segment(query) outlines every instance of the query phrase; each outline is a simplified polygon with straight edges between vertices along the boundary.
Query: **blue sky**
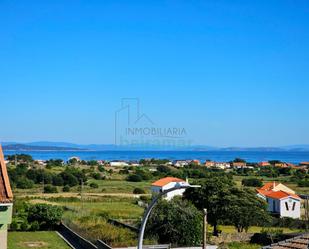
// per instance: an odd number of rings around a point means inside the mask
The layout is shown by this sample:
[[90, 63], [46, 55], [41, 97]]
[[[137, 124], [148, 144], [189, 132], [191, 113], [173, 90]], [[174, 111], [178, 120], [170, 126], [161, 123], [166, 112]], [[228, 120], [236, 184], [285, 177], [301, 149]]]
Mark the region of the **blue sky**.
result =
[[266, 146], [309, 143], [309, 97], [309, 72], [309, 2], [288, 0], [228, 1], [219, 0], [207, 1], [93, 1], [62, 1], [15, 1], [1, 0], [0, 5], [0, 85], [1, 111], [2, 115], [0, 139], [4, 141], [32, 141], [43, 140], [85, 143], [114, 143], [114, 113], [120, 106], [120, 99], [124, 97], [138, 97], [141, 102], [141, 109], [159, 125], [166, 127], [184, 127], [193, 143], [220, 146]]

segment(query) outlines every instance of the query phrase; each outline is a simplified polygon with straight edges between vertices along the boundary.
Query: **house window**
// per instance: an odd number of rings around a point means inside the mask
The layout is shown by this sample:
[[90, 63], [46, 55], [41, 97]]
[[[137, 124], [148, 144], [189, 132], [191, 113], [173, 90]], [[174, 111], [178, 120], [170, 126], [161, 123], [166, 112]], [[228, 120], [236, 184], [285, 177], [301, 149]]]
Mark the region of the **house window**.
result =
[[286, 202], [285, 201], [285, 206], [287, 211], [289, 211], [288, 203]]
[[295, 209], [296, 202], [293, 202], [292, 210], [294, 211]]

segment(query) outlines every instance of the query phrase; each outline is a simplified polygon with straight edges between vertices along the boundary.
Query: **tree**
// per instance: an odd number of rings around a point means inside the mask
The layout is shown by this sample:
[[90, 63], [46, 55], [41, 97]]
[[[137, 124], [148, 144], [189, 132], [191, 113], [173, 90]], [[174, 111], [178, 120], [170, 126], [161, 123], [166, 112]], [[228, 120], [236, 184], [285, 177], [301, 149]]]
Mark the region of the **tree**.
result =
[[262, 187], [263, 183], [260, 179], [254, 178], [246, 178], [248, 179], [243, 179], [242, 181], [242, 185], [250, 187]]
[[149, 219], [147, 226], [146, 234], [152, 236], [157, 236], [160, 243], [170, 243], [182, 246], [200, 245], [201, 241], [202, 233], [202, 225], [203, 217], [200, 211], [193, 205], [187, 201], [179, 198], [173, 198], [171, 201], [161, 200], [155, 207]]
[[47, 161], [46, 162], [46, 166], [49, 167], [58, 167], [63, 166], [63, 162], [64, 163], [62, 159], [51, 159]]
[[64, 185], [64, 181], [62, 177], [59, 175], [53, 175], [52, 180], [52, 184], [55, 186], [62, 186]]
[[236, 158], [232, 161], [235, 162], [240, 162], [244, 163], [247, 161], [245, 160], [240, 158]]
[[134, 182], [141, 182], [143, 180], [142, 177], [138, 174], [133, 174], [131, 176], [130, 174], [127, 178], [127, 181]]
[[17, 154], [15, 155], [9, 155], [7, 156], [7, 160], [11, 161], [15, 161], [15, 158], [17, 161], [28, 162], [33, 162], [33, 159], [31, 155], [23, 154]]
[[70, 187], [67, 185], [63, 187], [62, 191], [65, 192], [70, 192]]
[[58, 193], [58, 191], [56, 187], [55, 186], [47, 185], [45, 186], [44, 187], [44, 193]]
[[91, 160], [87, 162], [87, 165], [92, 166], [97, 166], [98, 164], [99, 163], [95, 160]]
[[36, 222], [34, 221], [38, 222], [41, 230], [52, 230], [60, 223], [63, 212], [63, 210], [61, 207], [49, 205], [47, 204], [36, 204], [28, 207], [28, 215], [27, 219], [29, 223]]
[[259, 226], [265, 226], [271, 221], [271, 217], [267, 211], [267, 205], [265, 201], [257, 197], [255, 192], [248, 189], [240, 190], [236, 188], [232, 188], [230, 192], [229, 213], [228, 211], [227, 216], [230, 222], [236, 227], [239, 232], [247, 231], [249, 227], [254, 225]]
[[145, 194], [145, 193], [144, 189], [140, 188], [136, 188], [133, 190], [133, 194]]
[[68, 172], [64, 171], [59, 174], [62, 178], [63, 180], [63, 184], [66, 185], [70, 186], [71, 187], [75, 186], [79, 184], [78, 179], [72, 174]]
[[33, 188], [34, 183], [33, 182], [33, 181], [26, 178], [26, 177], [22, 177], [18, 179], [16, 183], [16, 187], [22, 189], [29, 189]]
[[227, 214], [229, 211], [228, 205], [230, 201], [230, 188], [236, 184], [226, 175], [221, 176], [212, 174], [206, 178], [202, 180], [196, 182], [196, 184], [201, 185], [201, 188], [190, 188], [185, 191], [184, 197], [192, 202], [197, 208], [201, 210], [206, 208], [208, 213], [208, 221], [214, 228], [213, 233], [216, 237], [218, 234], [218, 224], [223, 222], [227, 220]]
[[97, 183], [92, 182], [92, 184], [91, 182], [89, 186], [92, 188], [98, 188], [99, 187]]

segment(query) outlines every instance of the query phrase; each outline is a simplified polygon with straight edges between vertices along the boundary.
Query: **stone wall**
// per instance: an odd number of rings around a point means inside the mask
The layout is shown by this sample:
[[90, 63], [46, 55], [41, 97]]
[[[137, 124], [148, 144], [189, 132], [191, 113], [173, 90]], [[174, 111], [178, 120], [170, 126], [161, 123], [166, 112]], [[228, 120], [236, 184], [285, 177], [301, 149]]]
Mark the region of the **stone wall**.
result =
[[222, 243], [239, 242], [250, 242], [251, 238], [254, 234], [252, 233], [221, 233], [218, 237], [212, 236], [210, 239], [211, 244], [215, 244], [218, 245]]

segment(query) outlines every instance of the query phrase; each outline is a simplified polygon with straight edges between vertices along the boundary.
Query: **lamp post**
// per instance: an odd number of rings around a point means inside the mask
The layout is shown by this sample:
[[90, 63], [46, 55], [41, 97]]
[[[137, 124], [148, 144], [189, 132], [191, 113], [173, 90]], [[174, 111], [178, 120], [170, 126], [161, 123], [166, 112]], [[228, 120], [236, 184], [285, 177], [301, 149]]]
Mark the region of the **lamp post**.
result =
[[161, 192], [156, 196], [154, 198], [148, 207], [144, 215], [140, 228], [138, 240], [138, 248], [136, 249], [142, 249], [143, 247], [143, 243], [144, 233], [147, 221], [150, 215], [150, 214], [154, 207], [157, 203], [160, 198], [168, 193], [176, 190], [192, 188], [197, 188], [201, 186], [195, 185], [191, 185], [187, 183], [186, 184], [180, 185], [167, 190]]

